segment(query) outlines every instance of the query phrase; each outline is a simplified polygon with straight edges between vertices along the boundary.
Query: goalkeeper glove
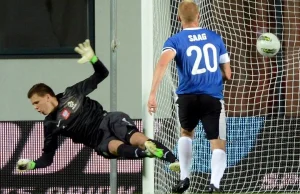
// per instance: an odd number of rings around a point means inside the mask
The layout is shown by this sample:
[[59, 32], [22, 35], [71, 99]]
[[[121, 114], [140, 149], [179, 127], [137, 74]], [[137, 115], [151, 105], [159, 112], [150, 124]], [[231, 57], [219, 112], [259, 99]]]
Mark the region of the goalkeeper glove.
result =
[[19, 160], [18, 160], [16, 168], [18, 172], [24, 172], [29, 170], [33, 170], [35, 167], [36, 163], [34, 161], [27, 159], [21, 159]]
[[[79, 47], [75, 47], [75, 51], [83, 57], [77, 61], [79, 62], [77, 63], [83, 64], [90, 61], [92, 62], [96, 62], [97, 61], [97, 59], [93, 50], [90, 45], [90, 41], [88, 39], [83, 43], [81, 43], [77, 46]], [[96, 61], [94, 61], [95, 59]]]

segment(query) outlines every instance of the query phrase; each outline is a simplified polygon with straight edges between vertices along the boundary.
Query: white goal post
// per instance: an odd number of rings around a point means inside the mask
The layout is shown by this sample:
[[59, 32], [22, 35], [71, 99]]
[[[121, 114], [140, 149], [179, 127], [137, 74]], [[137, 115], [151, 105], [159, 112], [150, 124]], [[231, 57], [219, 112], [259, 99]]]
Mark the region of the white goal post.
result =
[[[151, 85], [153, 72], [153, 40], [153, 5], [152, 1], [144, 0], [141, 3], [141, 51], [142, 57], [141, 55], [142, 73], [142, 105], [141, 103], [142, 111], [142, 122], [144, 134], [150, 138], [154, 138], [153, 121], [154, 120], [152, 116], [150, 116], [147, 110], [147, 103], [150, 92]], [[145, 158], [143, 161], [143, 194], [150, 194], [154, 193], [154, 160], [150, 158]]]

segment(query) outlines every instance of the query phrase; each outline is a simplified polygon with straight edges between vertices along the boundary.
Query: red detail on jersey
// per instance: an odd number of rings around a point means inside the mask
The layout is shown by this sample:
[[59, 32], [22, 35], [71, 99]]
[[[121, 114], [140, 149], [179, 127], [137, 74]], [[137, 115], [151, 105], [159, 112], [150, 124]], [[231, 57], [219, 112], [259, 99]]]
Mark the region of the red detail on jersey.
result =
[[64, 109], [61, 114], [64, 119], [67, 120], [69, 118], [70, 114], [70, 112], [66, 109]]

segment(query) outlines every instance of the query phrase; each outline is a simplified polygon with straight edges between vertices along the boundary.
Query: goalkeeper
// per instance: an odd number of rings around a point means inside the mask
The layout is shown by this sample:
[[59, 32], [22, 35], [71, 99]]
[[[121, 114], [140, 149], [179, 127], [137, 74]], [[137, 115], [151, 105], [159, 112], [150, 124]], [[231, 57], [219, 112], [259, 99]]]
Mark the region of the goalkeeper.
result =
[[176, 158], [170, 150], [160, 143], [147, 137], [143, 134], [139, 132], [136, 126], [132, 120], [126, 113], [120, 112], [108, 112], [104, 110], [101, 104], [93, 100], [86, 96], [98, 87], [96, 86], [107, 77], [109, 73], [107, 69], [94, 53], [91, 47], [88, 39], [83, 44], [79, 44], [74, 50], [83, 57], [77, 62], [82, 64], [90, 61], [95, 71], [96, 72], [88, 78], [74, 85], [69, 87], [62, 93], [55, 95], [52, 89], [48, 86], [42, 83], [34, 85], [28, 92], [28, 97], [36, 110], [40, 113], [46, 116], [44, 122], [44, 146], [42, 156], [35, 161], [28, 159], [20, 159], [17, 163], [17, 171], [23, 171], [32, 170], [38, 168], [44, 168], [52, 164], [55, 153], [58, 147], [58, 143], [57, 139], [59, 135], [71, 138], [74, 143], [81, 143], [95, 150], [97, 154], [109, 159], [121, 157], [128, 159], [133, 159], [149, 157], [155, 157], [170, 162], [170, 169], [174, 171], [179, 171], [179, 164], [176, 160]]

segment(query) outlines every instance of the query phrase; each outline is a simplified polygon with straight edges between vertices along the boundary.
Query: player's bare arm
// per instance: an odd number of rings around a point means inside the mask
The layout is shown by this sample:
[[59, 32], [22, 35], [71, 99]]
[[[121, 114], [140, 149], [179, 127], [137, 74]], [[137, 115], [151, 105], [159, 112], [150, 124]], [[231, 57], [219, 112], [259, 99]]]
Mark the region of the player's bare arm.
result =
[[170, 49], [168, 49], [163, 52], [156, 66], [153, 78], [151, 91], [150, 92], [150, 96], [148, 102], [148, 111], [150, 114], [155, 113], [157, 105], [156, 102], [156, 93], [160, 83], [164, 75], [169, 63], [173, 60], [176, 54], [174, 50]]
[[229, 80], [231, 79], [231, 73], [232, 73], [231, 71], [230, 62], [228, 62], [226, 63], [221, 65], [222, 75], [224, 79]]

